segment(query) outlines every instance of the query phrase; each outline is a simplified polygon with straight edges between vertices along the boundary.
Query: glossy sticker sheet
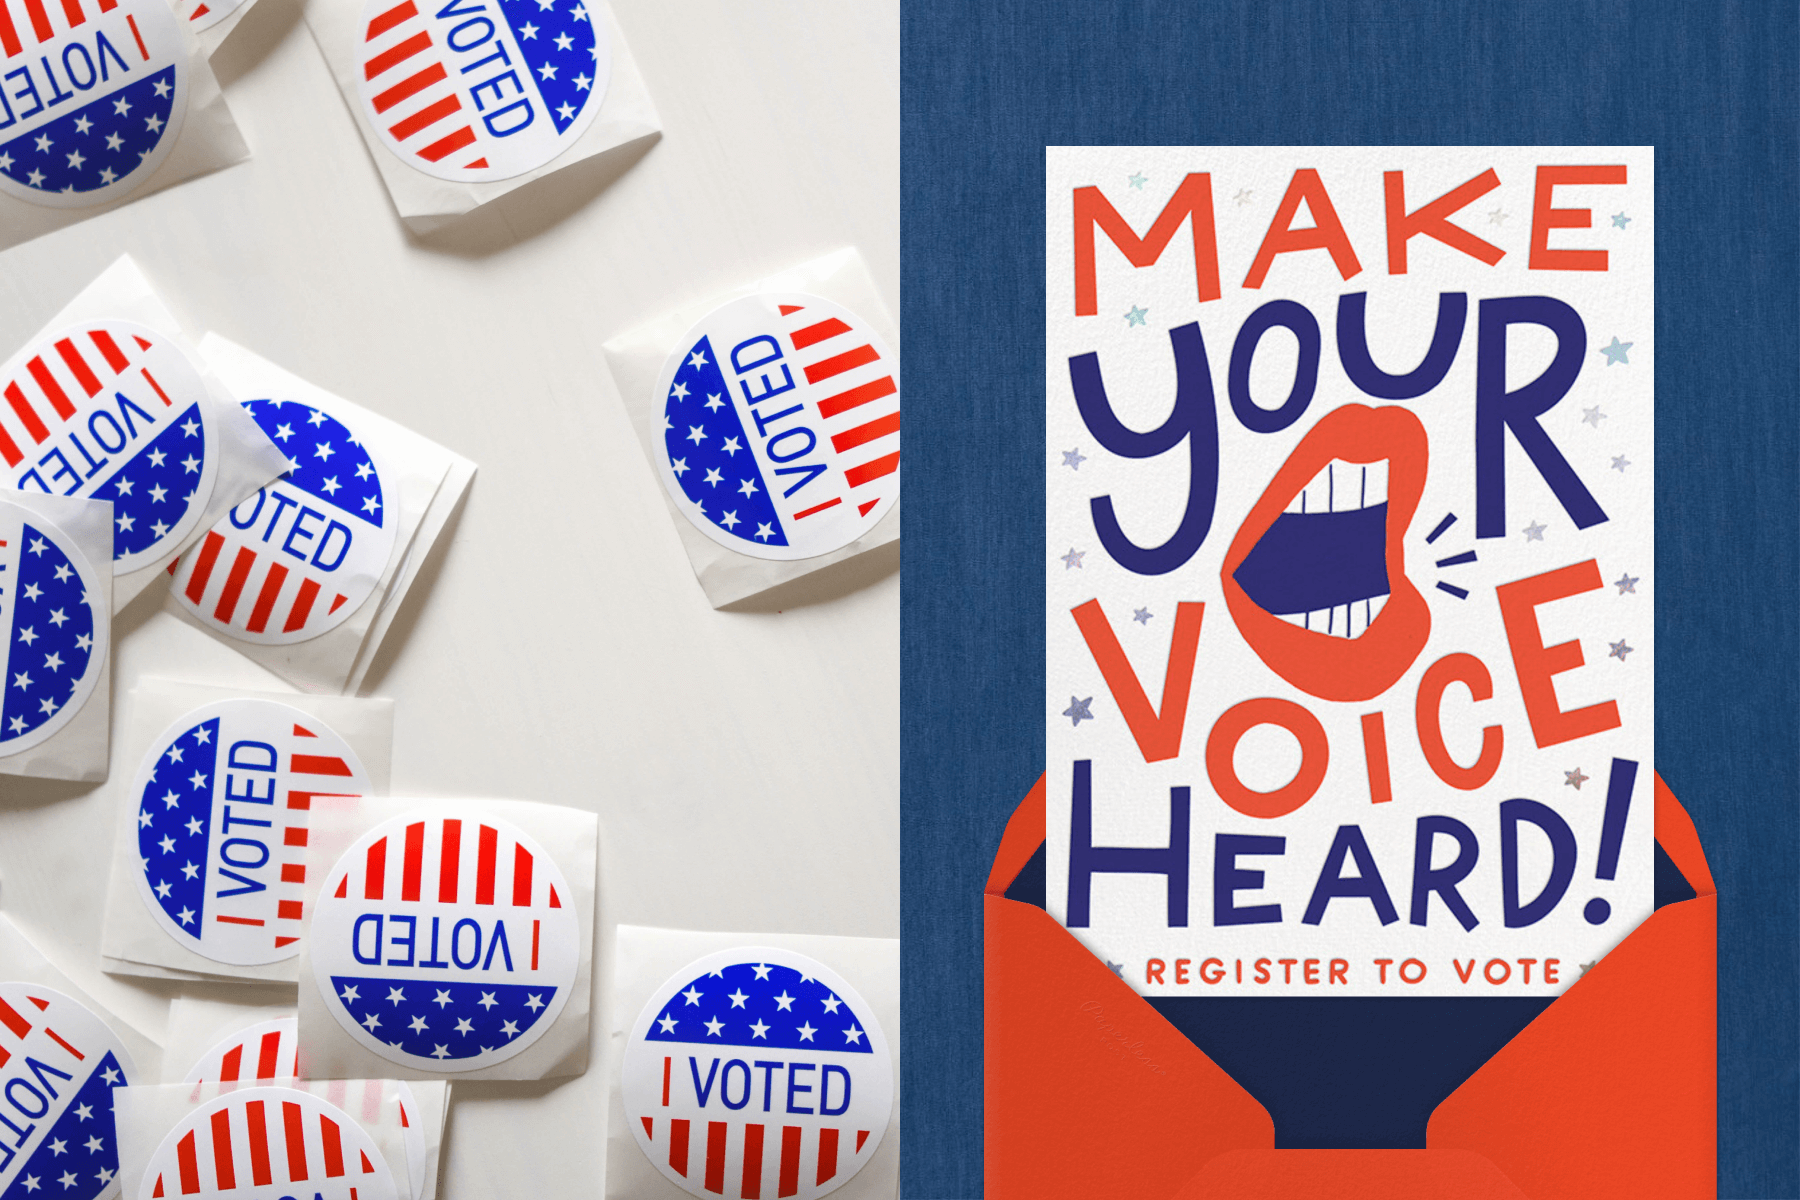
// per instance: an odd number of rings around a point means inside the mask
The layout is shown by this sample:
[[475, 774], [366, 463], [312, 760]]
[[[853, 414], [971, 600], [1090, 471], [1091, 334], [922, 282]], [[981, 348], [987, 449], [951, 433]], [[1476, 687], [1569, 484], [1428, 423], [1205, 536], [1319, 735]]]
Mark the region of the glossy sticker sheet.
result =
[[294, 980], [306, 916], [303, 900], [310, 811], [319, 797], [359, 797], [386, 793], [391, 754], [393, 707], [389, 700], [257, 692], [146, 678], [129, 694], [117, 784], [119, 815], [101, 947], [108, 971], [162, 978]]
[[8, 402], [0, 411], [0, 484], [30, 492], [107, 500], [114, 505], [113, 611], [161, 579], [170, 562], [236, 503], [285, 469], [286, 458], [204, 365], [178, 323], [132, 258], [118, 259], [56, 315], [37, 336], [0, 365], [0, 391]]
[[660, 133], [660, 120], [606, 0], [459, 0], [455, 3], [420, 4], [410, 0], [345, 0], [309, 9], [306, 16], [401, 216], [416, 233], [428, 231], [544, 175]]
[[605, 343], [610, 368], [699, 581], [714, 607], [743, 600], [898, 540], [901, 395], [897, 329], [857, 250], [848, 248], [668, 315]]
[[363, 801], [321, 797], [314, 803], [307, 861], [309, 922], [301, 956], [300, 1027], [302, 1060], [311, 1074], [374, 1074], [375, 1065], [398, 1078], [532, 1079], [579, 1073], [586, 1068], [597, 822], [590, 813], [519, 801]]
[[1048, 152], [1046, 537], [1048, 909], [1139, 993], [1157, 996], [1557, 995], [1651, 913], [1654, 741], [1653, 163], [1648, 148], [1403, 148], [1053, 148]]
[[473, 477], [475, 464], [382, 416], [315, 386], [211, 333], [202, 341], [201, 354], [287, 461], [287, 471], [222, 515], [181, 560], [171, 580], [168, 609], [310, 693], [354, 691], [427, 552]]

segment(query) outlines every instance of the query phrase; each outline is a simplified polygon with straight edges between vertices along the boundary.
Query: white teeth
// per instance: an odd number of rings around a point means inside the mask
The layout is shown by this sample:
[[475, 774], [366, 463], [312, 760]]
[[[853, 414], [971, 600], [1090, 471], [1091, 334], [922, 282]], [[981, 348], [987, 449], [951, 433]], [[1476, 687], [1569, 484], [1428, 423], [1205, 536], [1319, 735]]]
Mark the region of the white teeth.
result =
[[1380, 614], [1388, 599], [1387, 594], [1309, 613], [1277, 614], [1279, 619], [1293, 625], [1330, 636], [1351, 639], [1359, 637]]
[[1387, 498], [1388, 459], [1368, 464], [1354, 464], [1333, 458], [1289, 503], [1283, 511], [1291, 513], [1317, 513], [1352, 511], [1385, 503]]

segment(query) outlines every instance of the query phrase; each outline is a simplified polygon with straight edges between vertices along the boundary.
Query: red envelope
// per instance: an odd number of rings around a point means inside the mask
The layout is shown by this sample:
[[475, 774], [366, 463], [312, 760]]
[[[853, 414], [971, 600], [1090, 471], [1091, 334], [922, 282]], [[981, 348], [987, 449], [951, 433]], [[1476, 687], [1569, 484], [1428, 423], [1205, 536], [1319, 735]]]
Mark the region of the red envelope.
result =
[[1005, 892], [1045, 839], [1044, 783], [1041, 778], [1010, 819], [984, 893], [986, 1194], [990, 1200], [1107, 1197], [1254, 1200], [1646, 1200], [1716, 1195], [1716, 892], [1692, 819], [1658, 777], [1654, 792], [1656, 840], [1697, 895], [1662, 906], [1434, 1109], [1423, 1150], [1276, 1150], [1273, 1121], [1264, 1107], [1039, 907], [1006, 898]]

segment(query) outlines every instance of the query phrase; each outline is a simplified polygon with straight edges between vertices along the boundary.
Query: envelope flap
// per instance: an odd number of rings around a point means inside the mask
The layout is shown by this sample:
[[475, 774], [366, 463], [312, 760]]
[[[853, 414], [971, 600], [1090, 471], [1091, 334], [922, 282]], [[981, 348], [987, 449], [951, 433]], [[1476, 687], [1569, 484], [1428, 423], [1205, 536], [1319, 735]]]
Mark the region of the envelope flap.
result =
[[[1655, 840], [1699, 896], [1714, 895], [1716, 889], [1705, 854], [1692, 819], [1658, 773], [1654, 789]], [[1039, 789], [1044, 785], [1040, 778]]]
[[985, 890], [986, 895], [1003, 895], [1046, 839], [1047, 833], [1045, 776], [1041, 774], [1033, 787], [1015, 809], [1006, 826]]
[[1150, 1197], [1168, 1195], [1210, 1158], [1229, 1149], [1273, 1147], [1273, 1121], [1254, 1099], [1041, 909], [994, 895], [984, 896], [986, 1194], [990, 1197], [1087, 1197], [1126, 1194]]
[[1492, 1162], [1474, 1152], [1453, 1150], [1337, 1150], [1231, 1151], [1212, 1160], [1171, 1199], [1176, 1200], [1445, 1200], [1529, 1200]]

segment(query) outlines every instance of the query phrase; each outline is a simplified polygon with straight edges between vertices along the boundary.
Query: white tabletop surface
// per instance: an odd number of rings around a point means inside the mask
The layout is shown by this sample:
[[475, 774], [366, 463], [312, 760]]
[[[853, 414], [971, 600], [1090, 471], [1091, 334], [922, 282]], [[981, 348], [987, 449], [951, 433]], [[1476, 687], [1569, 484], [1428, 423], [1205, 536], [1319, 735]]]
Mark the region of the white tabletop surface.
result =
[[[714, 612], [702, 596], [606, 370], [601, 341], [638, 321], [845, 245], [857, 246], [898, 314], [898, 5], [615, 0], [615, 11], [663, 118], [660, 142], [568, 169], [422, 240], [404, 231], [301, 16], [301, 0], [261, 0], [213, 61], [253, 153], [252, 160], [0, 254], [0, 347], [8, 354], [122, 252], [133, 254], [193, 336], [212, 329], [477, 461], [480, 471], [363, 688], [396, 701], [395, 794], [519, 797], [590, 809], [600, 814], [602, 971], [612, 924], [892, 937], [898, 936], [898, 556], [891, 548], [748, 611]], [[97, 970], [111, 790], [0, 777], [0, 904], [83, 986], [155, 1037], [177, 985], [138, 985]], [[518, 1194], [486, 1149], [540, 1120], [560, 1125], [591, 1113], [596, 1137], [533, 1139], [532, 1154], [556, 1156], [554, 1178], [602, 1184], [604, 986], [596, 987], [594, 1070], [574, 1081], [514, 1085], [454, 1102], [445, 1183], [450, 1198]], [[234, 652], [159, 611], [160, 588], [121, 614], [113, 666], [115, 740], [122, 695], [145, 674], [286, 690]]]

